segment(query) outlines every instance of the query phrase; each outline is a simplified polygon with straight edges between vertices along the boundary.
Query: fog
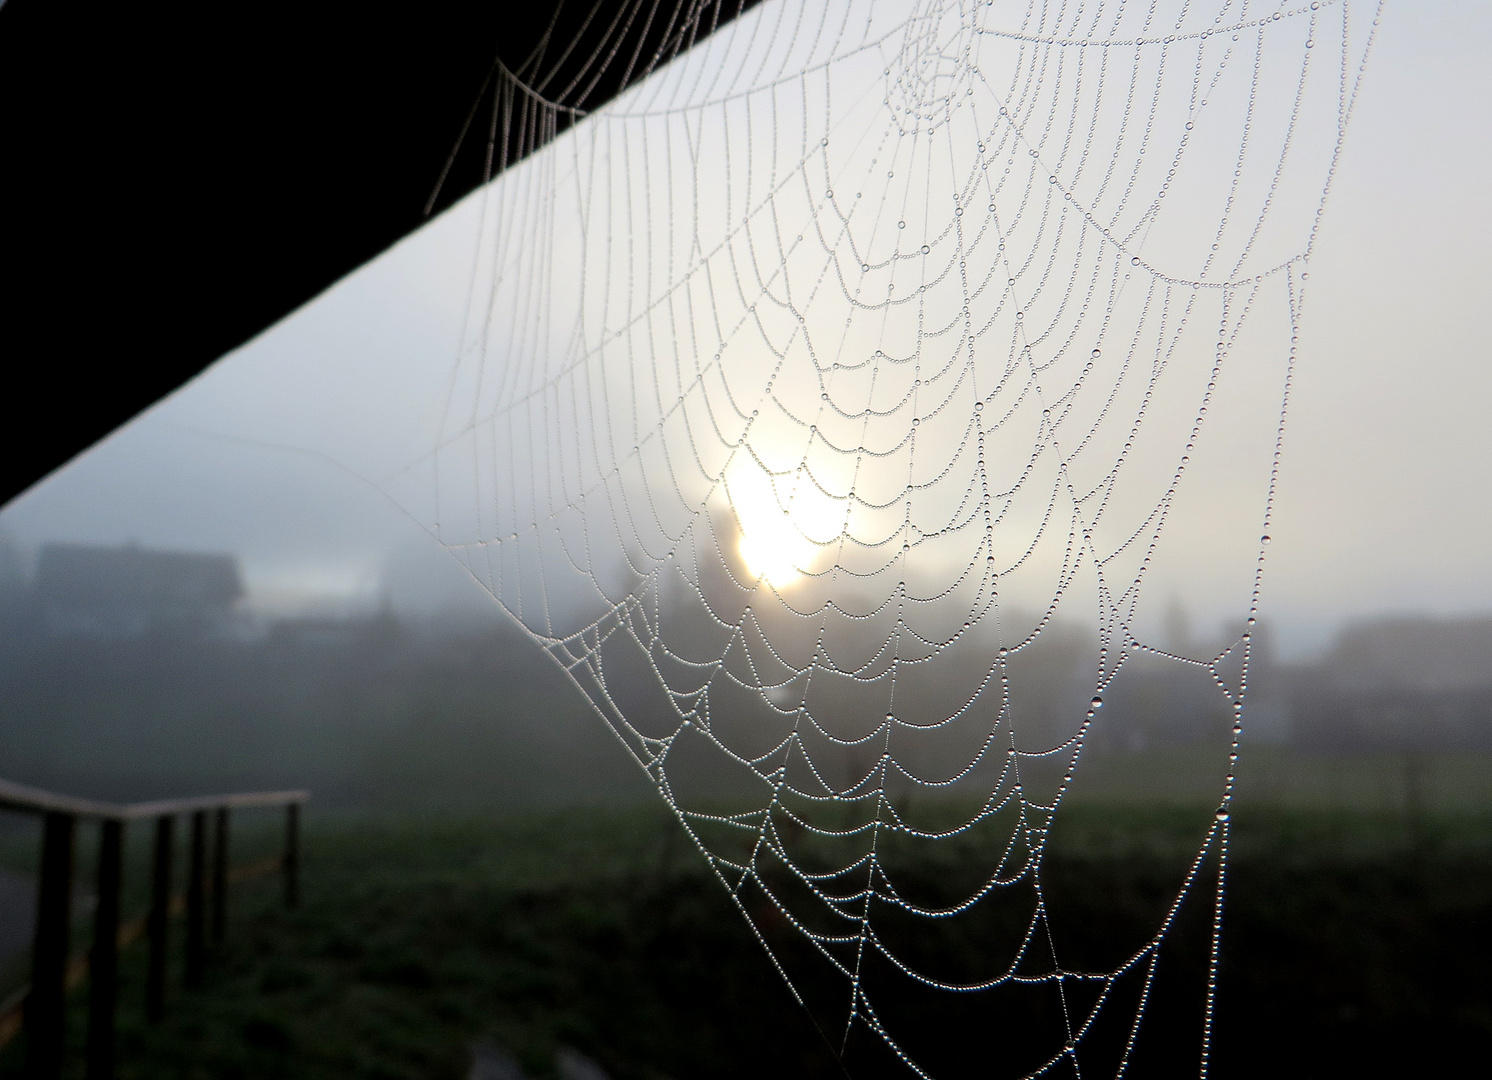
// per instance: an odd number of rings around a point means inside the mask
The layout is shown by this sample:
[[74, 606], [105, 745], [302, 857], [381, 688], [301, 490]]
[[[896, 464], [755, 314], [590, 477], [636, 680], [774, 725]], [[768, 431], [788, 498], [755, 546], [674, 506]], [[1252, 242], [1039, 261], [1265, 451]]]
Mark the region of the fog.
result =
[[[1467, 2], [1386, 11], [1339, 159], [1336, 126], [1368, 41], [1367, 6], [1316, 3], [1218, 28], [1186, 0], [1101, 9], [1084, 31], [1063, 5], [935, 4], [761, 3], [0, 509], [0, 778], [121, 802], [243, 789], [310, 788], [315, 823], [453, 822], [474, 834], [572, 809], [568, 822], [666, 830], [651, 875], [605, 882], [672, 938], [682, 910], [662, 890], [674, 843], [697, 846], [789, 980], [815, 949], [852, 977], [850, 1026], [893, 967], [975, 992], [902, 1017], [915, 1039], [962, 1027], [988, 1069], [990, 1016], [1026, 1028], [1004, 992], [1067, 1002], [1150, 1001], [1157, 959], [1200, 980], [1184, 1021], [1211, 1034], [1223, 894], [1244, 950], [1227, 954], [1229, 1015], [1252, 995], [1310, 1031], [1340, 1038], [1353, 981], [1417, 1019], [1361, 1025], [1420, 1031], [1427, 985], [1460, 1004], [1475, 979], [1437, 941], [1462, 939], [1464, 853], [1484, 845], [1492, 735], [1492, 428], [1483, 313], [1492, 288], [1490, 9]], [[0, 873], [0, 978], [31, 920], [14, 882]], [[1354, 844], [1385, 846], [1397, 876], [1365, 877], [1345, 861]], [[1093, 1044], [1088, 1025], [1068, 1024], [1054, 1063]], [[604, 862], [530, 837], [538, 861]], [[1092, 965], [1067, 948], [1073, 926], [1105, 944]], [[1154, 1017], [1174, 990], [1158, 980], [1151, 1043], [1182, 1047]], [[1351, 965], [1303, 947], [1338, 935]], [[537, 942], [533, 912], [566, 907], [544, 893], [518, 927]], [[1247, 1018], [1247, 1038], [1295, 1028]], [[614, 968], [616, 945], [575, 946]], [[463, 846], [467, 886], [483, 871]]]
[[[751, 57], [802, 64], [832, 46], [847, 77], [875, 80], [885, 55], [828, 41], [779, 54], [750, 33], [762, 11], [624, 97], [603, 124], [579, 127], [264, 333], [0, 511], [24, 593], [43, 547], [60, 542], [233, 555], [244, 579], [235, 632], [211, 647], [240, 661], [309, 618], [398, 629], [401, 655], [433, 657], [453, 634], [543, 667], [541, 646], [513, 629], [512, 615], [572, 669], [597, 630], [648, 610], [678, 621], [677, 660], [705, 662], [715, 627], [683, 618], [678, 581], [727, 621], [755, 622], [747, 661], [763, 714], [812, 694], [828, 728], [857, 709], [801, 678], [823, 640], [866, 678], [880, 678], [852, 623], [798, 640], [793, 616], [834, 601], [843, 620], [884, 612], [888, 597], [916, 596], [928, 641], [950, 639], [990, 595], [962, 569], [984, 563], [983, 533], [938, 530], [973, 488], [971, 391], [950, 353], [922, 345], [929, 372], [855, 360], [901, 355], [924, 331], [894, 305], [874, 333], [859, 307], [806, 298], [807, 326], [847, 324], [832, 375], [789, 319], [723, 287], [677, 293], [700, 308], [647, 315], [610, 338], [617, 313], [641, 310], [628, 289], [663, 295], [693, 252], [747, 244], [722, 224], [768, 190], [761, 175], [731, 187], [749, 132], [773, 131], [774, 153], [816, 146], [816, 116], [833, 110], [810, 82], [782, 91], [772, 125], [730, 103], [720, 124], [673, 129], [647, 112], [660, 101], [682, 110], [713, 70], [746, 70]], [[1276, 664], [1292, 670], [1328, 665], [1362, 625], [1442, 627], [1492, 609], [1492, 582], [1484, 558], [1492, 432], [1479, 415], [1490, 391], [1480, 316], [1492, 279], [1488, 257], [1486, 63], [1492, 16], [1470, 3], [1386, 13], [1312, 257], [1259, 613]], [[1289, 329], [1283, 276], [1258, 291], [1274, 315], [1237, 323], [1230, 368], [1175, 501], [1164, 498], [1208, 373], [1211, 329], [1192, 329], [1156, 398], [1123, 493], [1090, 540], [1074, 513], [1045, 529], [1060, 482], [1048, 456], [1031, 457], [1033, 502], [1009, 499], [989, 551], [1001, 560], [1003, 625], [978, 625], [960, 640], [970, 669], [953, 681], [972, 695], [990, 654], [1040, 626], [1055, 595], [1064, 601], [1026, 680], [1050, 699], [1017, 705], [1056, 745], [1104, 675], [1092, 661], [1119, 623], [1080, 617], [1109, 587], [1072, 568], [1075, 535], [1117, 560], [1116, 591], [1130, 597], [1123, 632], [1163, 650], [1178, 605], [1196, 629], [1191, 660], [1212, 660], [1237, 638], [1249, 613]], [[1094, 485], [1127, 445], [1126, 429], [1102, 427], [1107, 402], [1140, 409], [1120, 340], [1095, 335], [1093, 393], [1073, 394], [1050, 420], [1035, 397], [989, 395], [1009, 424], [988, 436], [991, 484], [1013, 483], [1037, 433], [1090, 422], [1096, 434], [1072, 481]], [[839, 93], [822, 172], [876, 177], [882, 227], [914, 196], [930, 204], [958, 190], [928, 170], [881, 181], [871, 148], [839, 135], [862, 114]], [[927, 281], [950, 269], [936, 220], [852, 235], [872, 287], [900, 302], [895, 268], [925, 245]], [[658, 685], [614, 665], [608, 686], [577, 677], [603, 713], [669, 710]], [[1185, 211], [1158, 227], [1142, 268], [1211, 260]], [[1172, 518], [1141, 596], [1123, 540], [1165, 501]], [[685, 378], [675, 357], [708, 323], [720, 342], [719, 385]], [[1309, 117], [1290, 168], [1325, 171], [1332, 132]], [[41, 636], [32, 645], [52, 658], [148, 647]], [[1126, 285], [1115, 318], [1149, 332], [1161, 309]], [[989, 303], [993, 341], [1057, 303], [1038, 296], [1020, 313]], [[829, 264], [792, 253], [766, 259], [797, 290]], [[825, 216], [822, 192], [776, 193], [782, 216]], [[1073, 263], [1125, 283], [1139, 270], [1076, 250]], [[1115, 747], [1190, 736], [1123, 733], [1119, 698], [1110, 713]], [[555, 672], [555, 710], [584, 714], [583, 699]], [[1253, 254], [1262, 269], [1293, 235], [1267, 233]], [[1286, 233], [1309, 225], [1310, 199], [1280, 211]], [[958, 711], [908, 673], [929, 714]], [[659, 246], [645, 255], [612, 243], [630, 228]], [[930, 323], [955, 317], [942, 294], [917, 308]], [[1260, 114], [1289, 115], [1290, 96], [1271, 86]], [[502, 246], [508, 235], [543, 226], [548, 243]], [[592, 367], [565, 367], [574, 338], [586, 340]], [[1201, 192], [1219, 182], [1215, 161], [1186, 177]], [[1206, 293], [1196, 327], [1230, 318]], [[1089, 660], [1058, 677], [1065, 640]], [[606, 169], [632, 202], [601, 199]], [[519, 539], [526, 522], [552, 522], [552, 536]], [[1278, 720], [1270, 739], [1289, 742], [1306, 729]], [[907, 474], [928, 491], [895, 501]], [[875, 456], [863, 473], [848, 471], [853, 451]], [[933, 773], [952, 766], [906, 746]], [[794, 468], [814, 481], [783, 495]], [[1100, 142], [1115, 120], [1101, 108], [1095, 121]], [[674, 704], [693, 691], [679, 668]], [[740, 338], [714, 324], [752, 325]], [[774, 514], [798, 498], [786, 527]], [[766, 652], [787, 666], [767, 675]]]
[[[1492, 431], [1479, 414], [1490, 391], [1481, 316], [1492, 281], [1489, 210], [1480, 193], [1489, 141], [1484, 47], [1492, 37], [1488, 14], [1476, 4], [1386, 11], [1314, 258], [1264, 602], [1286, 656], [1325, 648], [1343, 620], [1383, 611], [1461, 613], [1492, 609], [1492, 580], [1482, 559], [1489, 509], [1474, 493], [1492, 488]], [[469, 282], [469, 263], [445, 257], [450, 247], [418, 237], [406, 241], [6, 507], [0, 526], [29, 550], [49, 538], [237, 552], [243, 560], [251, 605], [282, 610], [298, 605], [373, 604], [389, 553], [421, 543], [425, 530], [374, 484], [424, 450], [419, 423], [440, 407], [429, 395], [430, 371], [448, 371]], [[1200, 621], [1223, 617], [1207, 597], [1188, 596]], [[383, 402], [416, 414], [393, 423]]]

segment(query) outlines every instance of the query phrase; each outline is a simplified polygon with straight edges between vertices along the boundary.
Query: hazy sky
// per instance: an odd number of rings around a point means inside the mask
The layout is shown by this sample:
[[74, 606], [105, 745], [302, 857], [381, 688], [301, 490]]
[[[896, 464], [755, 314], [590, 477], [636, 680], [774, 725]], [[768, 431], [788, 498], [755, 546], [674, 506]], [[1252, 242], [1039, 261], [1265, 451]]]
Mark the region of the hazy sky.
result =
[[[1492, 390], [1485, 326], [1492, 286], [1492, 213], [1484, 193], [1492, 154], [1492, 8], [1469, 0], [1388, 6], [1313, 259], [1263, 611], [1289, 648], [1313, 648], [1345, 618], [1386, 611], [1483, 612], [1492, 610], [1492, 571], [1485, 556], [1492, 519], [1492, 426], [1485, 419]], [[295, 594], [371, 595], [392, 550], [438, 550], [419, 524], [374, 484], [419, 453], [428, 414], [388, 424], [365, 410], [367, 372], [377, 373], [377, 401], [426, 403], [430, 371], [450, 366], [470, 275], [449, 238], [472, 226], [470, 200], [419, 236], [398, 246], [5, 508], [0, 527], [27, 544], [57, 539], [238, 551], [260, 601], [269, 604]], [[356, 473], [329, 454], [356, 445]]]

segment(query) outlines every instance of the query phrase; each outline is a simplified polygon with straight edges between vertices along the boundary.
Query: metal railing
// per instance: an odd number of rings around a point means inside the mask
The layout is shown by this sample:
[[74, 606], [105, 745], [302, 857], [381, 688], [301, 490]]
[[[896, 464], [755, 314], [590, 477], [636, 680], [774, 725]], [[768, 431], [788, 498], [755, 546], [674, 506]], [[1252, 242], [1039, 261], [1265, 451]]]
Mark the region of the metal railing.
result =
[[[114, 1038], [119, 950], [146, 936], [149, 944], [145, 1012], [152, 1023], [164, 1017], [170, 917], [185, 910], [184, 984], [191, 989], [203, 985], [208, 942], [221, 943], [226, 931], [228, 884], [277, 869], [283, 873], [285, 904], [297, 905], [299, 888], [299, 815], [308, 791], [257, 792], [118, 805], [69, 797], [0, 780], [0, 809], [42, 816], [43, 826], [31, 982], [0, 1005], [0, 1046], [24, 1028], [28, 1073], [37, 1080], [53, 1080], [61, 1075], [64, 1057], [67, 992], [86, 978], [90, 986], [85, 1075], [91, 1080], [108, 1080], [114, 1075]], [[75, 837], [79, 820], [97, 820], [100, 830], [92, 945], [86, 953], [69, 956]], [[230, 811], [254, 807], [286, 809], [283, 856], [233, 871], [228, 864]], [[121, 893], [126, 822], [154, 820], [151, 903], [146, 916], [121, 925]], [[189, 869], [185, 896], [172, 893], [175, 822], [182, 814], [190, 817]], [[209, 859], [209, 814], [213, 836]]]

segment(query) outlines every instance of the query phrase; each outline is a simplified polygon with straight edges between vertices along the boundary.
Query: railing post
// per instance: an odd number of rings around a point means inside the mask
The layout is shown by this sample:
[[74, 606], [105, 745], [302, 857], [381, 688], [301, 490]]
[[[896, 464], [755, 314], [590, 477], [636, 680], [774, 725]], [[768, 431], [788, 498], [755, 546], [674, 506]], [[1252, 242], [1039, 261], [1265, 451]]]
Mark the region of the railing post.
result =
[[226, 919], [229, 857], [228, 852], [230, 810], [227, 806], [216, 809], [215, 820], [215, 834], [212, 861], [212, 875], [211, 940], [215, 946], [222, 946], [226, 936]]
[[50, 812], [44, 816], [41, 868], [38, 894], [31, 988], [25, 1008], [29, 1074], [36, 1080], [51, 1080], [61, 1075], [65, 1035], [65, 981], [69, 947], [75, 819], [71, 814]]
[[205, 810], [196, 810], [191, 815], [189, 878], [187, 888], [187, 927], [185, 947], [184, 983], [187, 988], [199, 988], [204, 984], [205, 961], [205, 929], [206, 837], [207, 814]]
[[282, 865], [284, 875], [285, 903], [288, 908], [298, 907], [299, 894], [299, 804], [291, 801], [286, 807], [285, 846]]
[[94, 937], [90, 955], [89, 1015], [86, 1080], [111, 1080], [114, 1075], [114, 1031], [117, 995], [117, 967], [124, 822], [118, 819], [106, 819], [101, 822], [101, 838], [96, 886], [97, 892], [94, 926]]
[[146, 992], [146, 1017], [152, 1023], [160, 1021], [164, 1015], [168, 936], [171, 899], [173, 831], [174, 819], [171, 815], [163, 815], [156, 820], [153, 858], [152, 901], [148, 922], [149, 952]]

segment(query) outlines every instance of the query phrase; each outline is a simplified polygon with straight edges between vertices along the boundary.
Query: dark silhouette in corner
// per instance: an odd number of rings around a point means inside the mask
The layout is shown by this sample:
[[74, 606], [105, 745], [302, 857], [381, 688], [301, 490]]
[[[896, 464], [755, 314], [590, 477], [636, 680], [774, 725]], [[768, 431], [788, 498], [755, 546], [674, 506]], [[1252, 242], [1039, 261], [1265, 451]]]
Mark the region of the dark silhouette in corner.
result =
[[172, 0], [146, 5], [84, 0], [10, 0], [0, 5], [0, 234], [9, 274], [0, 305], [0, 349], [12, 377], [12, 421], [23, 403], [31, 425], [6, 424], [0, 463], [1, 505], [441, 210], [744, 9], [756, 0], [551, 0], [515, 5], [452, 0], [374, 7], [342, 0], [220, 8]]

